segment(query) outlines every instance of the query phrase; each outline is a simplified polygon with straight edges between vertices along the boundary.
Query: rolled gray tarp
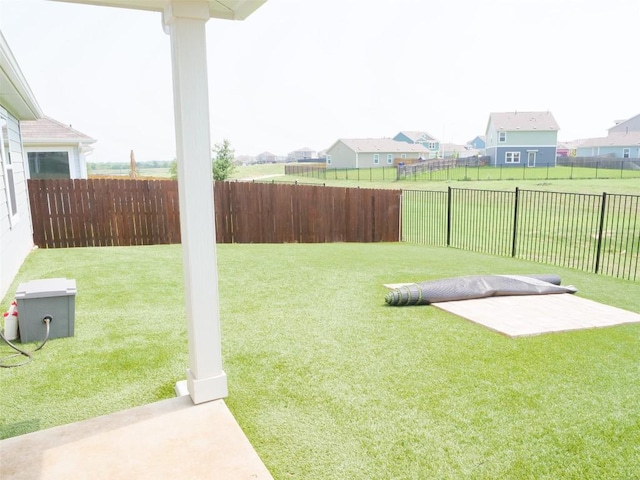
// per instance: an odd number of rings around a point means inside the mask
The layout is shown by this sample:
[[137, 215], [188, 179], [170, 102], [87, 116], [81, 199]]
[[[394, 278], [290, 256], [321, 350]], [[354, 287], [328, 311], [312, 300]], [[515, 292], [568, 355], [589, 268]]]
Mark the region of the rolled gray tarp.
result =
[[574, 293], [578, 290], [572, 286], [560, 286], [561, 280], [558, 275], [480, 275], [456, 277], [410, 284], [390, 290], [385, 297], [386, 304], [394, 306], [413, 305], [424, 305], [432, 303], [498, 296], [521, 295], [533, 295], [567, 293]]

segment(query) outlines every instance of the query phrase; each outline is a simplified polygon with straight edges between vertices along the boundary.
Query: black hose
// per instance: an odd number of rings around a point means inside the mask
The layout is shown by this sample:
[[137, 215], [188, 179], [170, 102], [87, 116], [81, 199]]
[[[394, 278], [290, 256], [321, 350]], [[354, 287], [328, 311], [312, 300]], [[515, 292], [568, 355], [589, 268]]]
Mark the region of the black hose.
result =
[[[50, 333], [50, 323], [53, 319], [48, 315], [42, 318], [46, 326], [46, 334], [42, 343], [36, 348], [32, 352], [28, 352], [18, 347], [11, 342], [3, 335], [2, 331], [0, 331], [0, 336], [4, 342], [17, 352], [0, 359], [0, 367], [5, 368], [11, 368], [25, 365], [33, 360], [32, 353], [39, 350], [47, 343]], [[28, 359], [21, 363], [6, 365], [4, 362], [9, 359], [21, 356], [26, 356]]]

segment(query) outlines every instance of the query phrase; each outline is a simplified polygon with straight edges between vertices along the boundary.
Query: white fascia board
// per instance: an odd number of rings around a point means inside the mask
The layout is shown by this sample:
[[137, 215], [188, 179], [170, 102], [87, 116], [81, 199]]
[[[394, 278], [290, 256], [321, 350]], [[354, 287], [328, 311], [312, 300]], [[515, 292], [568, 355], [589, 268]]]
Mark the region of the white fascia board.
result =
[[44, 115], [19, 66], [9, 46], [1, 32], [0, 33], [0, 104], [20, 120], [34, 120], [42, 118]]
[[58, 138], [48, 138], [24, 139], [23, 137], [23, 145], [26, 147], [33, 146], [48, 145], [52, 145], [61, 146], [66, 145], [77, 146], [83, 144], [92, 144], [97, 141], [93, 139], [79, 138], [75, 139], [71, 138], [66, 138], [62, 139]]
[[[234, 20], [244, 20], [268, 0], [206, 0], [210, 18], [216, 18]], [[166, 7], [174, 2], [170, 0], [48, 0], [68, 3], [85, 4], [89, 5], [114, 7], [149, 11], [164, 12]], [[188, 2], [182, 1], [175, 4], [196, 4], [201, 2]]]

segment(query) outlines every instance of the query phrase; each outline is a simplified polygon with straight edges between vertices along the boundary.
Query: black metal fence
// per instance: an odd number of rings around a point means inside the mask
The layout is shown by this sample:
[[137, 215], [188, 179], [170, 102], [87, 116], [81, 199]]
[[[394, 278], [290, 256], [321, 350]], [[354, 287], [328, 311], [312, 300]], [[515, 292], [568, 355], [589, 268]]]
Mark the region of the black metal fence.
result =
[[469, 157], [454, 159], [432, 159], [419, 162], [372, 168], [327, 168], [326, 165], [316, 164], [303, 165], [291, 164], [285, 165], [285, 175], [328, 180], [374, 181], [448, 181], [457, 180], [461, 181], [500, 180], [548, 180], [569, 179], [640, 178], [640, 159], [625, 159], [601, 157], [559, 157], [555, 163], [538, 163], [533, 167], [529, 167], [526, 162], [520, 165], [508, 165], [490, 166], [490, 157]]
[[512, 257], [603, 274], [634, 281], [640, 279], [638, 272], [640, 253], [640, 196], [606, 194], [596, 195], [535, 191], [530, 190], [500, 191], [451, 188], [443, 192], [403, 190], [402, 240], [407, 242], [452, 247], [479, 252]]
[[565, 166], [585, 168], [589, 168], [595, 170], [633, 170], [640, 171], [640, 158], [626, 158], [604, 157], [557, 157], [557, 166]]

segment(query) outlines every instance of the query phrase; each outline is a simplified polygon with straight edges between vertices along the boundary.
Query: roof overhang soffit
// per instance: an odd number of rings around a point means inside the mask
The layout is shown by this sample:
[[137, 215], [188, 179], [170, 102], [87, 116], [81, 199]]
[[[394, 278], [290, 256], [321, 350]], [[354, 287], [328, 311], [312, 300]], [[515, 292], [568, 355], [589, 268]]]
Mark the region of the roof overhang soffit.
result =
[[43, 117], [43, 113], [35, 98], [25, 78], [2, 33], [0, 31], [0, 104], [8, 110], [13, 115], [20, 120], [35, 120]]
[[207, 5], [210, 18], [216, 18], [232, 20], [244, 20], [268, 0], [209, 0], [193, 1], [189, 0], [185, 1], [159, 0], [49, 0], [70, 3], [83, 4], [99, 6], [106, 6], [131, 9], [164, 12], [166, 8], [173, 4], [177, 5], [181, 4], [185, 6], [189, 4], [194, 5], [203, 3]]

